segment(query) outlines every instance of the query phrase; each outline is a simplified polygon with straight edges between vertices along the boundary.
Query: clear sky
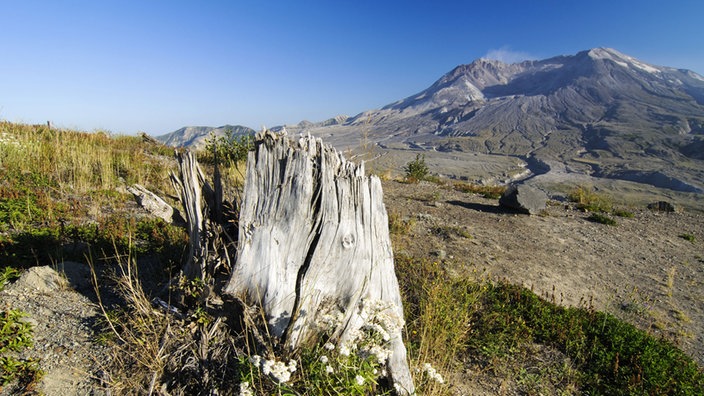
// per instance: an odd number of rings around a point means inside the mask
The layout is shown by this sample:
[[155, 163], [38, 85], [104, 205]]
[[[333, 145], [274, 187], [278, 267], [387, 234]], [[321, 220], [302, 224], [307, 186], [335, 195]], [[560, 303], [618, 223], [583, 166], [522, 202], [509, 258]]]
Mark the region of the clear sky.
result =
[[0, 0], [0, 120], [29, 123], [52, 122], [55, 126], [90, 131], [100, 129], [125, 135], [143, 131], [156, 136], [190, 125], [240, 124], [255, 128], [296, 123], [302, 120], [320, 121], [339, 114], [354, 115], [362, 111], [377, 108], [423, 90], [454, 67], [485, 56], [510, 62], [572, 54], [595, 47], [611, 47], [651, 64], [684, 68], [704, 74], [704, 1], [542, 0], [465, 1], [415, 0], [396, 1], [370, 0], [287, 1], [267, 0], [228, 1], [128, 0], [55, 1]]

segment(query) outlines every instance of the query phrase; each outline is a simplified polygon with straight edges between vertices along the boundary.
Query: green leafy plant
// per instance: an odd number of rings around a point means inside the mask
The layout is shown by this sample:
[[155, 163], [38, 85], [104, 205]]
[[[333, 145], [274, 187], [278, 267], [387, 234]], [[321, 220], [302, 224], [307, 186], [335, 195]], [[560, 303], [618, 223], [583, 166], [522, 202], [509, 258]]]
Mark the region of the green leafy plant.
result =
[[39, 369], [37, 360], [29, 359], [19, 359], [10, 354], [12, 352], [18, 352], [33, 345], [31, 324], [21, 320], [26, 315], [18, 310], [0, 311], [0, 385], [4, 386], [16, 382], [15, 389], [30, 389], [41, 377], [42, 373]]
[[429, 169], [425, 162], [425, 155], [417, 154], [415, 160], [409, 162], [404, 168], [405, 173], [407, 181], [415, 183], [419, 181], [424, 180], [428, 177], [429, 173]]
[[248, 153], [254, 148], [254, 136], [250, 134], [245, 134], [237, 135], [230, 128], [221, 136], [216, 136], [212, 134], [207, 138], [204, 150], [200, 153], [199, 160], [211, 164], [227, 165], [236, 164], [246, 161]]
[[9, 282], [19, 277], [21, 273], [17, 269], [8, 266], [3, 268], [0, 272], [0, 291], [3, 290], [5, 285]]

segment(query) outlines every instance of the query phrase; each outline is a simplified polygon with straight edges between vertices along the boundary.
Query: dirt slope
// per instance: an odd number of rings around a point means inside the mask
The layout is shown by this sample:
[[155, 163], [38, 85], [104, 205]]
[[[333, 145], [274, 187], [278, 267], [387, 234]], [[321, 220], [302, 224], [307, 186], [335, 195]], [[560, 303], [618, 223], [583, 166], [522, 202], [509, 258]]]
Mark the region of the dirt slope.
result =
[[[423, 257], [440, 262], [460, 276], [477, 276], [492, 279], [504, 278], [511, 282], [525, 285], [557, 302], [574, 305], [593, 303], [596, 308], [610, 312], [656, 334], [661, 334], [676, 342], [699, 363], [704, 364], [704, 218], [701, 212], [658, 213], [639, 208], [630, 208], [636, 215], [632, 218], [617, 218], [618, 226], [608, 226], [587, 221], [588, 215], [565, 203], [550, 205], [543, 216], [528, 216], [503, 211], [498, 206], [498, 201], [456, 191], [450, 187], [425, 182], [413, 185], [388, 180], [383, 186], [387, 210], [412, 224], [408, 233], [394, 236], [395, 254]], [[86, 268], [72, 263], [73, 272], [68, 277], [71, 283], [48, 288], [25, 283], [8, 286], [0, 295], [1, 305], [24, 310], [35, 327], [35, 345], [25, 356], [39, 357], [46, 374], [40, 389], [48, 395], [104, 394], [99, 388], [101, 374], [100, 363], [109, 354], [95, 342], [93, 331], [98, 311], [87, 295], [92, 297]], [[475, 373], [447, 373], [453, 382], [455, 394], [512, 394], [510, 386], [495, 379]], [[682, 238], [682, 234], [694, 235], [694, 243]]]
[[[396, 254], [408, 254], [440, 261], [460, 275], [476, 272], [492, 279], [504, 278], [513, 283], [524, 285], [563, 304], [577, 305], [591, 303], [598, 309], [606, 311], [657, 334], [662, 334], [679, 344], [683, 350], [704, 365], [704, 216], [699, 212], [660, 213], [641, 208], [626, 208], [636, 215], [632, 218], [617, 218], [617, 226], [609, 226], [588, 221], [588, 215], [565, 203], [550, 205], [543, 216], [529, 216], [503, 211], [498, 205], [498, 201], [456, 191], [448, 187], [429, 183], [410, 185], [392, 181], [383, 184], [387, 209], [414, 223], [411, 232], [397, 237]], [[694, 243], [682, 238], [683, 234], [694, 235]]]

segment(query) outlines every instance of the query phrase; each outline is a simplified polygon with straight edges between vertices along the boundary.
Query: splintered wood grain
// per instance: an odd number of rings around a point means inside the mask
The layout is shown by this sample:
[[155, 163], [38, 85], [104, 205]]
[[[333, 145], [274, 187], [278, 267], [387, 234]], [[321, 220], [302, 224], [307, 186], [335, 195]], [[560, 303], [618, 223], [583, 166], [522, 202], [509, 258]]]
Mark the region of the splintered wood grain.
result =
[[[332, 311], [342, 312], [344, 318], [333, 337], [342, 343], [365, 324], [360, 307], [367, 301], [385, 301], [399, 318], [404, 318], [398, 282], [395, 275], [388, 223], [381, 185], [379, 178], [364, 176], [364, 166], [346, 161], [342, 155], [318, 139], [306, 136], [294, 142], [285, 136], [265, 132], [258, 136], [254, 151], [249, 153], [239, 225], [238, 251], [232, 274], [225, 291], [263, 309], [269, 326], [268, 332], [292, 349], [317, 340], [319, 316]], [[387, 363], [393, 381], [411, 394], [414, 390], [399, 327], [391, 335], [392, 354]]]

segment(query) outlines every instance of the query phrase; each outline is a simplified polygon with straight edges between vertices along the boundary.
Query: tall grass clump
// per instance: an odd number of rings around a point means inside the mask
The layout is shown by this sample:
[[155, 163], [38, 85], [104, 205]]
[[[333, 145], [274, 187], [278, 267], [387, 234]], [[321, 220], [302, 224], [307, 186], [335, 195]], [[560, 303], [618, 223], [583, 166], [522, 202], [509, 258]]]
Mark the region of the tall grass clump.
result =
[[590, 212], [609, 212], [613, 209], [613, 204], [610, 198], [602, 194], [598, 194], [589, 187], [583, 186], [578, 186], [569, 193], [567, 197], [569, 201], [576, 203], [578, 209]]
[[26, 125], [0, 121], [0, 220], [14, 229], [24, 229], [39, 222], [52, 222], [103, 213], [104, 207], [126, 199], [114, 190], [124, 184], [140, 183], [156, 191], [170, 191], [168, 173], [172, 165], [172, 151], [164, 146], [143, 141], [142, 137], [126, 136], [110, 136], [103, 132], [89, 133], [67, 130], [51, 129], [44, 125]]

